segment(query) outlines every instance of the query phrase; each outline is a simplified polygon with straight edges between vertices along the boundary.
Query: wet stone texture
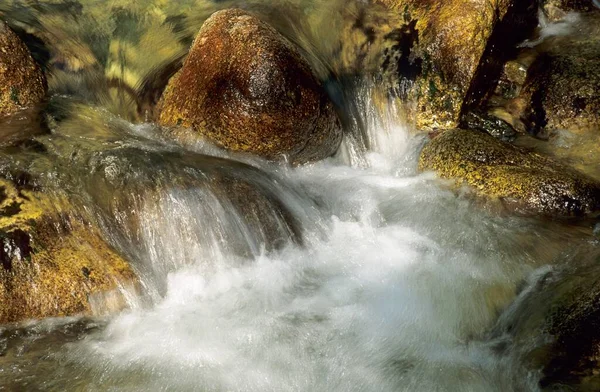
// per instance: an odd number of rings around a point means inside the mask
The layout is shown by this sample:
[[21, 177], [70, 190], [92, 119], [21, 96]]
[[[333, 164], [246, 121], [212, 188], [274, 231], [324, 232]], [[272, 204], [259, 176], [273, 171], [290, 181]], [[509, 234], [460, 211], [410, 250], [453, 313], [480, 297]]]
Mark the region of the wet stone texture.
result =
[[556, 21], [564, 18], [568, 12], [588, 13], [597, 10], [593, 3], [594, 0], [546, 0], [543, 5], [543, 10], [545, 15], [549, 21]]
[[465, 183], [473, 187], [477, 193], [502, 200], [521, 209], [552, 216], [566, 217], [587, 215], [598, 211], [600, 207], [600, 184], [573, 170], [547, 158], [503, 142], [483, 132], [456, 129], [447, 131], [435, 138], [423, 148], [420, 157], [419, 166], [421, 170], [433, 170], [442, 177], [455, 179], [460, 183]]
[[341, 127], [333, 106], [318, 80], [313, 75], [307, 62], [289, 41], [272, 28], [251, 14], [237, 9], [230, 9], [215, 13], [204, 23], [181, 70], [169, 83], [160, 103], [159, 123], [164, 126], [189, 128], [227, 150], [249, 152], [272, 160], [286, 154], [293, 163], [302, 163], [325, 158], [335, 153], [341, 141]]
[[600, 11], [593, 14], [582, 16], [580, 24], [585, 27], [573, 27], [576, 31], [567, 36], [553, 38], [544, 43], [539, 56], [529, 69], [527, 81], [519, 99], [525, 102], [524, 120], [529, 126], [529, 132], [535, 135], [550, 133], [555, 130], [564, 129], [577, 133], [592, 132], [597, 133], [600, 129]]
[[0, 21], [0, 117], [10, 115], [23, 109], [30, 108], [41, 103], [45, 98], [47, 86], [45, 78], [40, 68], [34, 61], [26, 47], [12, 30], [7, 26], [5, 22]]
[[520, 300], [512, 304], [513, 308], [503, 316], [491, 334], [502, 341], [510, 336], [511, 344], [523, 353], [523, 365], [534, 372], [540, 372], [539, 386], [545, 391], [570, 391], [593, 392], [600, 390], [600, 307], [599, 253], [595, 249], [585, 248], [572, 255], [574, 261], [567, 266], [558, 267], [542, 275], [534, 284], [521, 294]]
[[443, 1], [379, 0], [351, 12], [348, 23], [342, 34], [337, 72], [341, 74], [349, 73], [372, 72], [383, 77], [391, 86], [392, 95], [415, 103], [412, 111], [413, 119], [418, 129], [453, 128], [460, 122], [461, 115], [477, 107], [493, 91], [504, 64], [514, 53], [516, 45], [528, 37], [537, 24], [537, 11], [539, 4], [537, 0], [457, 0]]
[[83, 221], [68, 214], [68, 203], [60, 198], [17, 186], [8, 180], [0, 178], [0, 324], [34, 318], [76, 315], [118, 310], [126, 305], [124, 298], [117, 292], [120, 287], [135, 287], [137, 279], [130, 266], [103, 241], [98, 233]]

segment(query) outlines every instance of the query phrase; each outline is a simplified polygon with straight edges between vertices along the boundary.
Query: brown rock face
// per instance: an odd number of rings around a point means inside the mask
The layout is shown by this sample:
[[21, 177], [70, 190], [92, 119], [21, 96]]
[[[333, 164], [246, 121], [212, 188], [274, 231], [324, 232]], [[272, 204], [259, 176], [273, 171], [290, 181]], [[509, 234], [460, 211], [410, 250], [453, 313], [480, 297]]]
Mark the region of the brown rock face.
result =
[[459, 122], [461, 114], [478, 106], [493, 90], [505, 62], [514, 54], [516, 45], [528, 37], [537, 24], [538, 0], [375, 0], [355, 12], [356, 21], [347, 25], [343, 32], [339, 71], [383, 73], [387, 82], [391, 81], [394, 95], [415, 103], [414, 120], [418, 128], [454, 128]]
[[181, 70], [170, 82], [159, 104], [159, 121], [161, 125], [173, 127], [177, 126], [190, 128], [228, 150], [250, 152], [271, 160], [285, 154], [296, 164], [325, 158], [335, 153], [341, 141], [341, 127], [333, 107], [322, 87], [312, 73], [308, 64], [289, 41], [272, 28], [252, 15], [238, 9], [230, 9], [215, 13], [204, 23]]
[[47, 88], [45, 79], [41, 70], [34, 61], [27, 49], [17, 36], [4, 22], [0, 21], [0, 117], [12, 114], [20, 110], [32, 107], [40, 103], [45, 97]]

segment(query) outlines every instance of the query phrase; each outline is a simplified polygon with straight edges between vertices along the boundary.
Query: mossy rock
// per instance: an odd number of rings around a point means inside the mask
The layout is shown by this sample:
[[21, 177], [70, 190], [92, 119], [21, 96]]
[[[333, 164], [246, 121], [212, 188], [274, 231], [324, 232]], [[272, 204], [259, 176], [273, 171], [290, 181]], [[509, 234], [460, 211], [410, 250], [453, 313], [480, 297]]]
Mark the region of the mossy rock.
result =
[[568, 130], [575, 133], [600, 132], [600, 12], [580, 17], [577, 23], [582, 26], [574, 30], [572, 34], [547, 40], [539, 50], [542, 52], [530, 68], [523, 92], [519, 98], [526, 103], [523, 116], [531, 134], [549, 134], [556, 130]]
[[500, 199], [520, 209], [557, 217], [585, 216], [597, 212], [600, 207], [600, 184], [573, 170], [547, 158], [524, 150], [503, 142], [483, 132], [456, 129], [446, 131], [435, 138], [424, 147], [420, 155], [419, 166], [420, 170], [433, 170], [444, 178], [453, 178], [459, 183], [465, 183], [473, 187], [476, 192], [482, 195]]
[[45, 99], [47, 87], [45, 78], [39, 66], [36, 64], [28, 50], [15, 33], [9, 28], [5, 22], [0, 21], [0, 117], [13, 114], [21, 110], [33, 107], [40, 104]]
[[454, 128], [459, 122], [461, 113], [478, 106], [481, 102], [494, 88], [504, 63], [511, 57], [517, 44], [527, 38], [537, 24], [537, 11], [539, 4], [537, 0], [451, 0], [447, 1], [389, 0], [378, 0], [355, 10], [349, 11], [348, 22], [342, 33], [339, 51], [341, 60], [337, 62], [336, 68], [338, 73], [372, 72], [382, 74], [387, 83], [391, 83], [393, 95], [414, 103], [414, 121], [419, 129], [430, 128]]
[[0, 178], [0, 324], [28, 319], [89, 314], [118, 310], [126, 305], [125, 298], [119, 290], [128, 287], [135, 290], [138, 279], [130, 267], [100, 236], [98, 232], [73, 214], [67, 202], [61, 196], [54, 196], [30, 189], [19, 188], [7, 180]]
[[168, 127], [188, 128], [228, 150], [254, 153], [268, 159], [275, 159], [285, 154], [293, 163], [302, 163], [326, 158], [337, 152], [342, 136], [341, 125], [332, 104], [319, 81], [315, 78], [307, 62], [290, 42], [273, 28], [251, 14], [237, 9], [228, 9], [214, 14], [204, 23], [181, 70], [169, 83], [159, 105], [159, 124]]

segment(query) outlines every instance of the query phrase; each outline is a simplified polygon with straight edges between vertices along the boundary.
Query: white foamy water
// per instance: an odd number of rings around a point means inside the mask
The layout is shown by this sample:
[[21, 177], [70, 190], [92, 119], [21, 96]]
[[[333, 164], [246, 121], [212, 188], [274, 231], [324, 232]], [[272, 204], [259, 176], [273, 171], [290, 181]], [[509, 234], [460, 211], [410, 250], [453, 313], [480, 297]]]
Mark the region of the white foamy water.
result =
[[[415, 167], [423, 136], [412, 136], [405, 128], [369, 109], [367, 114], [373, 150], [360, 158], [344, 152], [338, 158], [297, 169], [265, 165], [275, 182], [283, 181], [297, 193], [280, 193], [283, 204], [287, 205], [304, 228], [302, 244], [291, 243], [267, 253], [232, 206], [200, 191], [173, 189], [141, 211], [144, 257], [160, 281], [146, 283], [164, 285], [164, 293], [151, 308], [131, 310], [111, 320], [106, 328], [75, 344], [68, 345], [59, 358], [74, 367], [85, 390], [313, 391], [491, 391], [536, 390], [535, 385], [512, 359], [499, 357], [483, 343], [500, 312], [516, 297], [518, 283], [550, 259], [552, 252], [538, 246], [540, 241], [524, 219], [500, 217], [475, 207], [468, 198], [458, 197], [430, 173], [418, 174]], [[227, 244], [232, 240], [246, 242], [254, 257], [238, 253]]]

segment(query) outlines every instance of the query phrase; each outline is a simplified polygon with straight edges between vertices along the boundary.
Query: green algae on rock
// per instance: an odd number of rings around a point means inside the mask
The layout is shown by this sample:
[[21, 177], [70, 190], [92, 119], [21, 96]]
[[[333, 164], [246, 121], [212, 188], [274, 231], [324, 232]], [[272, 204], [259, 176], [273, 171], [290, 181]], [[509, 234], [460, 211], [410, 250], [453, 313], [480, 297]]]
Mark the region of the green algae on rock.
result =
[[47, 88], [45, 78], [40, 68], [33, 59], [27, 48], [5, 22], [0, 21], [0, 117], [6, 116], [27, 108], [30, 108], [41, 103], [45, 97]]
[[501, 199], [509, 203], [513, 203], [526, 210], [557, 217], [584, 216], [596, 212], [600, 207], [600, 184], [573, 170], [547, 158], [524, 150], [507, 143], [502, 142], [483, 132], [456, 129], [446, 131], [435, 138], [423, 148], [420, 156], [419, 165], [420, 170], [433, 170], [442, 177], [455, 179], [460, 183], [465, 183], [473, 187], [478, 194]]
[[238, 9], [228, 9], [214, 14], [204, 23], [181, 70], [169, 83], [159, 104], [159, 124], [169, 127], [189, 128], [228, 150], [254, 153], [269, 159], [275, 159], [286, 154], [293, 163], [303, 163], [325, 158], [335, 153], [341, 141], [342, 132], [339, 120], [332, 104], [320, 83], [314, 76], [308, 64], [291, 43], [274, 29], [251, 14]]
[[444, 1], [378, 0], [354, 12], [356, 21], [349, 24], [343, 32], [340, 51], [343, 62], [338, 67], [340, 73], [356, 71], [382, 73], [392, 85], [393, 94], [415, 103], [413, 111], [414, 121], [419, 129], [452, 128], [457, 126], [462, 112], [468, 111], [478, 106], [494, 88], [503, 66], [515, 50], [517, 44], [527, 38], [537, 24], [538, 0], [456, 0]]
[[118, 289], [125, 287], [136, 287], [137, 279], [131, 268], [100, 236], [98, 232], [83, 221], [68, 214], [68, 203], [59, 196], [54, 197], [35, 190], [18, 187], [10, 181], [0, 178], [0, 324], [28, 319], [86, 314], [118, 310], [126, 305], [125, 299]]

